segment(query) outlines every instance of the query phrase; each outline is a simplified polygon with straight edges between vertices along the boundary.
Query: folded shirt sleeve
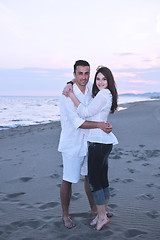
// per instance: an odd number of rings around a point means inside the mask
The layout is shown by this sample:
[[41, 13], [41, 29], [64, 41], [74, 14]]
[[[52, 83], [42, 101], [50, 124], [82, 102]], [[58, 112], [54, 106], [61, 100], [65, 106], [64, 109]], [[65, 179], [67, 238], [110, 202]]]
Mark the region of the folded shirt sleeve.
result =
[[64, 115], [60, 117], [62, 117], [62, 121], [70, 121], [70, 122], [76, 129], [80, 127], [85, 121], [85, 119], [79, 116], [76, 110], [76, 108], [73, 103], [71, 99], [68, 97], [62, 96], [61, 101], [61, 106], [62, 106], [64, 110], [63, 113]]

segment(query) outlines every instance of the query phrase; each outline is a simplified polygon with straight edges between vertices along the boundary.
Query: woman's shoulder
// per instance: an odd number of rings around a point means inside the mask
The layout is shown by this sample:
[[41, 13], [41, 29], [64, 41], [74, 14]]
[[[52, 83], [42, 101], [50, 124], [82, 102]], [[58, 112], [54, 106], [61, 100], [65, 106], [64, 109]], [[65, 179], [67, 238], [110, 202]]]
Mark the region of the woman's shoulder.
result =
[[109, 89], [101, 89], [99, 92], [99, 94], [103, 94], [102, 95], [107, 97], [109, 96], [112, 97], [112, 95]]
[[109, 89], [107, 88], [103, 89], [101, 89], [100, 92], [109, 93], [111, 93]]

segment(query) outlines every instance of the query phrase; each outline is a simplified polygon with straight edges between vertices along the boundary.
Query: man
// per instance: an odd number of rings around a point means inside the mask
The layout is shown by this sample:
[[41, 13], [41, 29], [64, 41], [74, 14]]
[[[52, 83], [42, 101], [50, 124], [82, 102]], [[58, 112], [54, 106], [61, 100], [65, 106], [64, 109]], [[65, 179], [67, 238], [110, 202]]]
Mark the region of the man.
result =
[[[70, 217], [69, 216], [69, 206], [71, 197], [72, 189], [72, 183], [77, 183], [79, 180], [81, 174], [85, 176], [85, 190], [91, 207], [91, 211], [94, 212], [96, 211], [96, 207], [94, 203], [87, 179], [87, 152], [86, 129], [99, 128], [108, 133], [112, 130], [111, 125], [107, 123], [101, 122], [96, 122], [86, 121], [77, 115], [76, 108], [70, 98], [66, 97], [62, 94], [60, 101], [61, 123], [62, 128], [58, 150], [58, 151], [62, 152], [63, 164], [63, 178], [60, 191], [61, 202], [63, 213], [63, 219], [65, 227], [70, 228], [74, 226]], [[74, 65], [74, 73], [75, 83], [73, 86], [73, 90], [75, 94], [79, 101], [85, 104], [88, 104], [92, 97], [91, 94], [91, 85], [92, 84], [88, 83], [90, 75], [90, 66], [88, 62], [83, 60], [77, 60]]]

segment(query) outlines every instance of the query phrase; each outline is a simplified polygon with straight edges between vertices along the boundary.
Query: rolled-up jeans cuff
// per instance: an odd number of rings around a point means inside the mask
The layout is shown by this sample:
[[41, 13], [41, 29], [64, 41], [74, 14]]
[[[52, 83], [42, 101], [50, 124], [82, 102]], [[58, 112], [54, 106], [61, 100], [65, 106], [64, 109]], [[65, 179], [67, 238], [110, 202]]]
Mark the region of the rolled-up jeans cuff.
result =
[[103, 189], [105, 197], [105, 200], [109, 200], [110, 196], [110, 187], [109, 186]]
[[98, 205], [104, 205], [106, 203], [106, 199], [107, 201], [110, 197], [110, 191], [109, 187], [105, 187], [107, 188], [102, 189], [92, 192], [95, 204]]
[[102, 189], [92, 192], [95, 204], [98, 205], [104, 205], [106, 201], [105, 198], [104, 192], [103, 189]]

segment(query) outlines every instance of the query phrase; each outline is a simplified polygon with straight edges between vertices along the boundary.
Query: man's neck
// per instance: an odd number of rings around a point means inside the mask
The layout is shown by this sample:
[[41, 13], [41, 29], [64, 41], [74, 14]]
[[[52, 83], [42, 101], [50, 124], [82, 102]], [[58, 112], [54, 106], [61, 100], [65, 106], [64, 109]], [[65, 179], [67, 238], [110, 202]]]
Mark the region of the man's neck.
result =
[[77, 88], [78, 87], [83, 94], [85, 94], [85, 92], [86, 86], [82, 86], [78, 84], [77, 83], [76, 81]]

